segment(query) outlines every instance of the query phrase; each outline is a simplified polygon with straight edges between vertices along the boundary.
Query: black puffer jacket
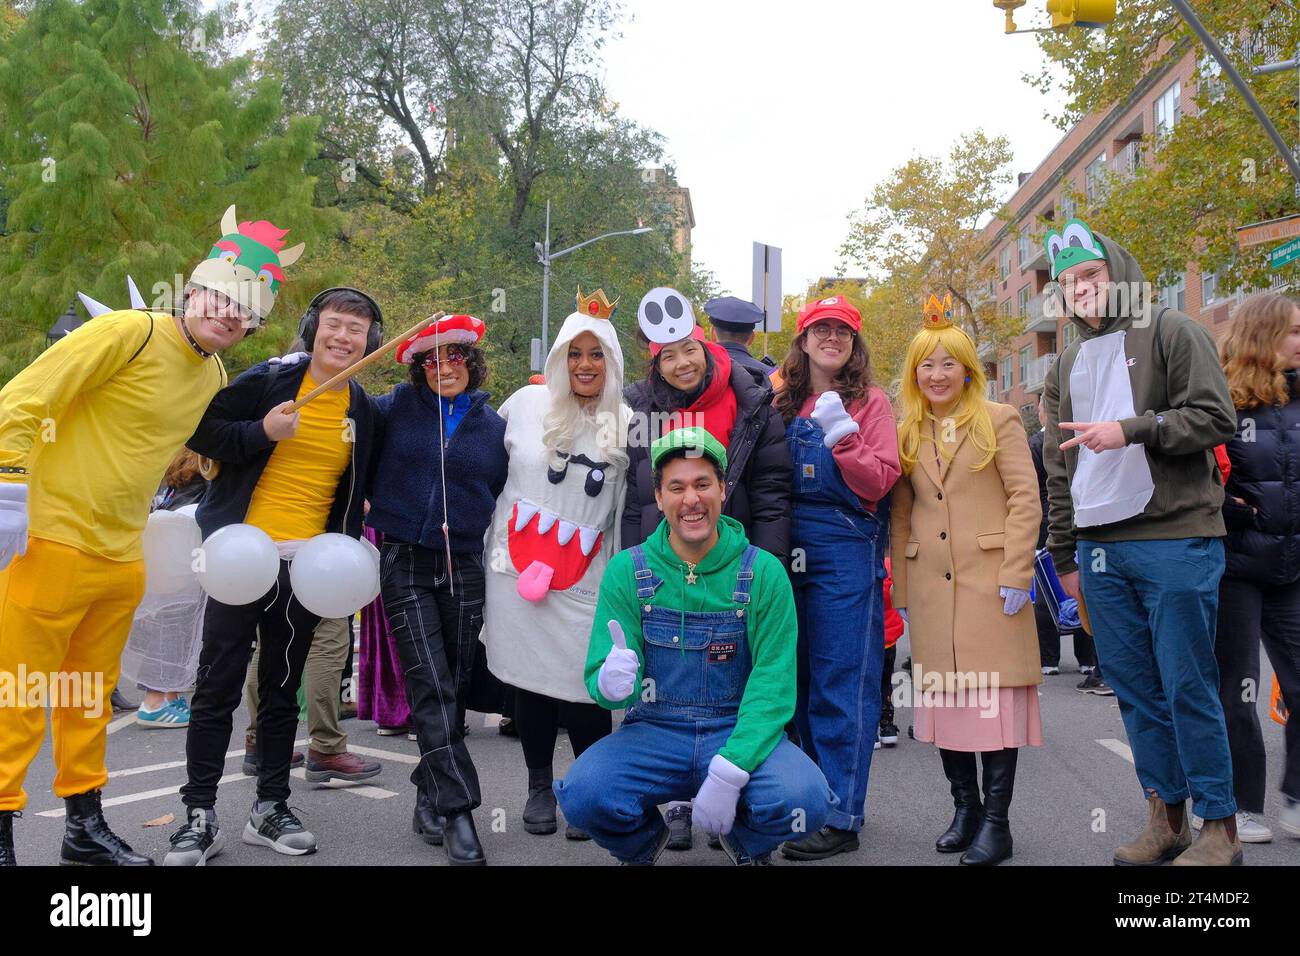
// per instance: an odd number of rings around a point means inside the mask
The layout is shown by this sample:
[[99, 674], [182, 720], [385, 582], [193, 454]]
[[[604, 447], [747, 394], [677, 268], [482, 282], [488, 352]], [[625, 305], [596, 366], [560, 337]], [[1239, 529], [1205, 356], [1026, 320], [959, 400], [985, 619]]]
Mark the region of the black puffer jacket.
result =
[[[1226, 575], [1250, 580], [1263, 585], [1285, 585], [1300, 579], [1300, 395], [1297, 391], [1297, 372], [1285, 373], [1292, 398], [1287, 405], [1238, 410], [1238, 429], [1227, 446], [1231, 469], [1222, 510], [1228, 531], [1226, 539]], [[1245, 500], [1244, 506], [1233, 499]]]
[[[733, 362], [729, 379], [737, 401], [737, 414], [730, 441], [723, 513], [740, 521], [751, 543], [787, 562], [789, 551], [791, 468], [783, 421], [772, 405], [773, 389], [765, 375]], [[646, 441], [630, 442], [627, 493], [621, 525], [621, 547], [627, 549], [648, 539], [663, 518], [655, 499], [648, 443], [660, 435], [657, 429]], [[646, 382], [640, 381], [625, 388], [625, 400], [640, 421], [660, 422], [647, 416], [672, 411], [655, 407]], [[639, 430], [644, 433], [650, 430], [643, 426]]]

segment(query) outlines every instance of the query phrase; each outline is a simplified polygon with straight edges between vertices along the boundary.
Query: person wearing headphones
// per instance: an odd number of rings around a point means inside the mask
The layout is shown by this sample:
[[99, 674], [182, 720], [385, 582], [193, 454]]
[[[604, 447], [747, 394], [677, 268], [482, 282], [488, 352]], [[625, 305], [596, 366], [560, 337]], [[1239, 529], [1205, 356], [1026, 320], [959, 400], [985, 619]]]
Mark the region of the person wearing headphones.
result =
[[366, 481], [380, 423], [373, 401], [355, 379], [346, 380], [295, 412], [293, 403], [376, 348], [383, 342], [382, 313], [372, 298], [356, 289], [337, 288], [318, 293], [309, 306], [300, 330], [310, 355], [307, 361], [267, 361], [251, 367], [216, 395], [187, 446], [222, 466], [196, 516], [205, 539], [219, 529], [242, 521], [264, 530], [276, 543], [281, 559], [278, 581], [265, 595], [245, 605], [231, 606], [208, 597], [198, 672], [186, 745], [188, 781], [180, 790], [187, 811], [184, 825], [173, 836], [164, 865], [201, 865], [221, 850], [223, 842], [215, 811], [216, 794], [253, 644], [260, 645], [256, 797], [241, 840], [291, 856], [316, 852], [316, 840], [288, 806], [290, 770], [298, 710], [296, 697], [319, 618], [295, 600], [289, 576], [290, 561], [304, 542], [327, 531], [361, 537]]

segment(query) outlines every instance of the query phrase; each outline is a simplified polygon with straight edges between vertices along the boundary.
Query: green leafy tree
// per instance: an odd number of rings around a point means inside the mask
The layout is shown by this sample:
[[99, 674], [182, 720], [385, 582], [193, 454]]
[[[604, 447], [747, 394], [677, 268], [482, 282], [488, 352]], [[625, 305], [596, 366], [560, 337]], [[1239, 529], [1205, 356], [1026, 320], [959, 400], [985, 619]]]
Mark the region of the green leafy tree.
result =
[[[1260, 250], [1238, 250], [1235, 230], [1240, 226], [1297, 212], [1297, 185], [1243, 99], [1218, 69], [1172, 5], [1162, 0], [1132, 0], [1121, 5], [1115, 23], [1103, 31], [1076, 30], [1039, 36], [1044, 58], [1042, 70], [1026, 79], [1055, 100], [1055, 121], [1063, 128], [1087, 114], [1130, 99], [1147, 73], [1164, 69], [1190, 54], [1199, 59], [1198, 80], [1181, 88], [1182, 116], [1170, 130], [1149, 130], [1140, 142], [1141, 160], [1132, 176], [1110, 176], [1090, 209], [1084, 196], [1076, 194], [1081, 216], [1131, 249], [1152, 281], [1166, 281], [1194, 264], [1202, 273], [1218, 272], [1223, 289], [1266, 286], [1273, 274]], [[1204, 0], [1195, 4], [1198, 16], [1217, 39], [1285, 138], [1297, 141], [1295, 72], [1253, 77], [1251, 67], [1293, 56], [1300, 41], [1300, 15], [1292, 4], [1265, 0]], [[1295, 276], [1293, 265], [1283, 275]]]
[[[309, 245], [309, 255], [334, 214], [312, 208], [312, 181], [303, 175], [304, 163], [316, 154], [315, 119], [282, 116], [280, 85], [272, 78], [251, 80], [247, 60], [228, 57], [227, 8], [204, 12], [190, 0], [35, 0], [18, 28], [0, 44], [0, 114], [6, 134], [0, 141], [0, 170], [9, 202], [5, 233], [0, 239], [0, 311], [10, 335], [30, 336], [47, 328], [81, 289], [112, 305], [125, 305], [125, 275], [131, 272], [148, 300], [166, 299], [215, 239], [223, 209], [235, 202], [243, 216], [271, 219]], [[254, 353], [276, 344], [274, 334], [263, 334], [246, 348]], [[302, 286], [295, 280], [286, 288], [287, 312]]]

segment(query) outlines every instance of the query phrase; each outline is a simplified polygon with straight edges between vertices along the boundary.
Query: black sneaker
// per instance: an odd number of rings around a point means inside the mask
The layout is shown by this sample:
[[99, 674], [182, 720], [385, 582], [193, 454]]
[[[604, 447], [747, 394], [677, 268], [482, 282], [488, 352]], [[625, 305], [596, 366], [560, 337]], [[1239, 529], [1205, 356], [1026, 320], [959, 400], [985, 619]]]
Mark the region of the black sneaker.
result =
[[1094, 672], [1089, 674], [1076, 688], [1077, 691], [1084, 694], [1092, 694], [1098, 696], [1114, 696], [1115, 691], [1100, 677]]
[[885, 720], [880, 723], [879, 730], [879, 737], [881, 744], [885, 747], [893, 747], [897, 745], [900, 731], [896, 724], [891, 720]]
[[242, 842], [250, 845], [270, 847], [279, 853], [287, 855], [304, 855], [316, 852], [317, 844], [315, 837], [308, 831], [284, 801], [279, 801], [262, 814], [258, 812], [255, 804], [242, 834]]
[[797, 841], [788, 841], [781, 845], [782, 854], [789, 859], [802, 860], [816, 860], [825, 859], [840, 853], [858, 851], [860, 844], [858, 833], [825, 826], [816, 833]]
[[675, 851], [691, 850], [693, 843], [692, 820], [692, 806], [687, 803], [672, 807], [664, 817], [670, 833], [666, 848]]
[[204, 866], [208, 860], [218, 854], [225, 844], [213, 811], [199, 808], [189, 808], [187, 822], [170, 837], [171, 848], [163, 860], [163, 866]]

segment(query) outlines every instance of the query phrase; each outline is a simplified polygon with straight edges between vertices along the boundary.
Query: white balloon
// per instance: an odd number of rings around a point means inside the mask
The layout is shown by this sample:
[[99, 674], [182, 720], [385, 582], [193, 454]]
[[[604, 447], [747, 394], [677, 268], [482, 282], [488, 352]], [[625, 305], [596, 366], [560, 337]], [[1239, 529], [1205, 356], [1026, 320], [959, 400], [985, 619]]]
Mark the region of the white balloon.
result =
[[367, 548], [366, 543], [339, 533], [326, 533], [312, 538], [299, 549], [290, 566], [290, 580], [295, 598], [309, 611], [327, 620], [348, 617], [372, 602], [379, 591], [378, 563], [373, 556], [374, 546]]
[[193, 589], [196, 577], [193, 567], [194, 551], [202, 544], [202, 534], [192, 514], [187, 515], [179, 511], [156, 511], [149, 515], [142, 537], [146, 575], [146, 594], [152, 596], [168, 595]]
[[203, 562], [198, 573], [199, 581], [205, 592], [221, 603], [234, 606], [248, 604], [263, 596], [275, 585], [279, 572], [279, 553], [270, 536], [257, 527], [247, 524], [232, 524], [217, 530], [202, 543]]

